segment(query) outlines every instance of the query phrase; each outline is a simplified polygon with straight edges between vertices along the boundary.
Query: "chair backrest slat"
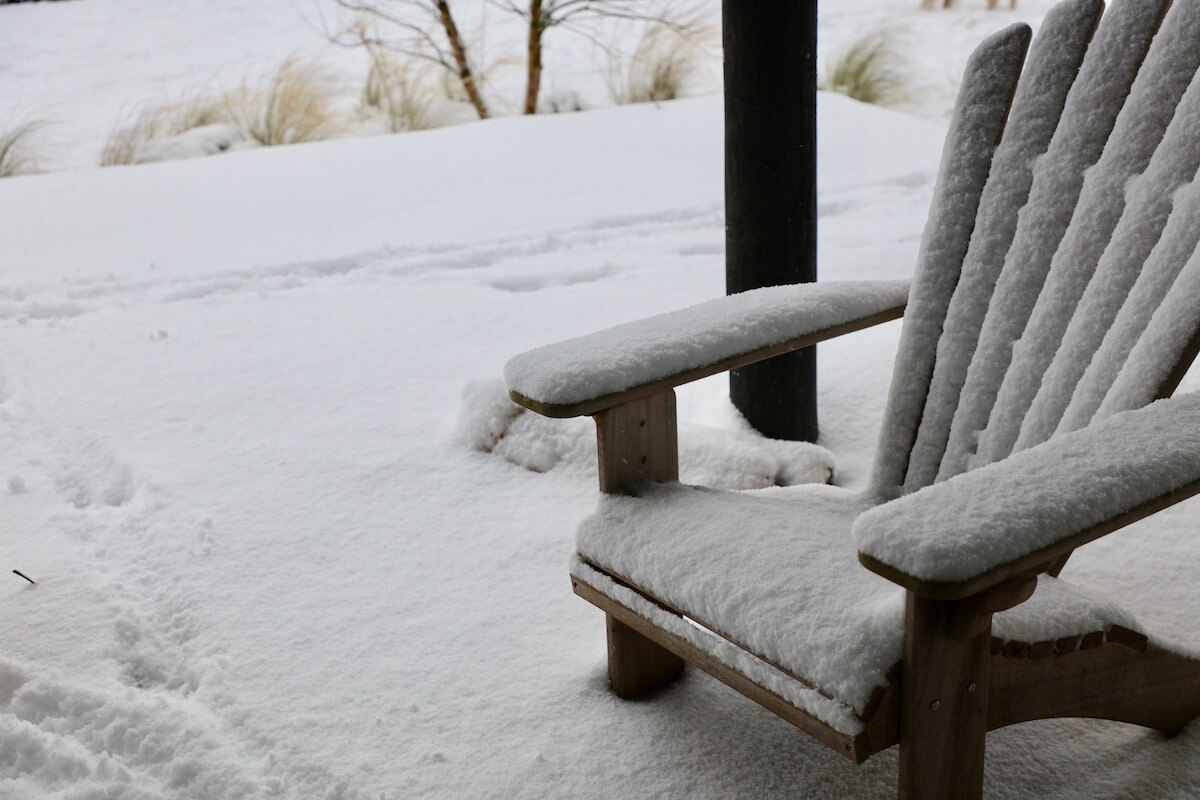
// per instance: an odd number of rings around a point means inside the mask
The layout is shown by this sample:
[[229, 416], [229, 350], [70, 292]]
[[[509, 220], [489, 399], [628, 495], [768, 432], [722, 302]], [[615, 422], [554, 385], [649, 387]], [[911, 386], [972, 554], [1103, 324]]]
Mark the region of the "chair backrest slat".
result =
[[1067, 0], [1048, 13], [1018, 81], [1029, 33], [1017, 26], [992, 37], [972, 56], [949, 133], [907, 312], [873, 479], [873, 491], [882, 498], [910, 492], [1118, 411], [1141, 406], [1173, 387], [1200, 346], [1200, 81], [1200, 0], [1119, 0], [1105, 13], [1099, 0]]
[[1164, 25], [1097, 167], [1095, 184], [1087, 186], [1074, 223], [1055, 261], [1022, 338], [980, 445], [982, 463], [1043, 441], [1052, 435], [1079, 378], [1164, 229], [1174, 192], [1194, 177], [1200, 158], [1196, 137], [1200, 99], [1200, 86], [1194, 79], [1200, 60], [1200, 30], [1194, 3], [1180, 2]]
[[884, 496], [898, 494], [908, 466], [909, 454], [923, 410], [942, 325], [972, 235], [978, 203], [990, 171], [993, 153], [1001, 138], [1031, 37], [1028, 26], [1013, 26], [989, 38], [977, 48], [968, 62], [945, 143], [930, 215], [925, 230], [899, 345], [898, 365], [904, 365], [905, 375], [893, 380], [889, 395], [887, 421], [882, 432], [873, 477], [875, 490]]
[[[1055, 433], [1079, 429], [1091, 422], [1113, 387], [1136, 346], [1144, 340], [1165, 354], [1167, 361], [1183, 342], [1173, 346], [1168, 342], [1156, 342], [1154, 333], [1147, 335], [1152, 318], [1170, 293], [1186, 297], [1188, 289], [1179, 283], [1181, 273], [1190, 259], [1194, 259], [1200, 240], [1200, 181], [1194, 181], [1174, 194], [1170, 215], [1162, 235], [1116, 315], [1110, 327], [1075, 387], [1069, 403], [1056, 427]], [[1154, 398], [1152, 391], [1167, 378], [1165, 371], [1159, 377], [1145, 376], [1148, 386], [1137, 394], [1148, 402]], [[1086, 294], [1078, 313], [1088, 313]], [[1189, 306], [1198, 305], [1193, 294]], [[1070, 331], [1064, 345], [1071, 342]]]
[[1034, 165], [1048, 147], [1104, 7], [1101, 0], [1077, 0], [1056, 5], [1046, 17], [1032, 46], [1014, 98], [1004, 135], [992, 161], [991, 174], [982, 194], [970, 243], [945, 319], [926, 402], [909, 461], [906, 482], [924, 485], [933, 481], [946, 446], [950, 425], [995, 284], [1017, 231], [1018, 212], [1025, 204], [1032, 186]]
[[1173, 391], [1178, 380], [1200, 350], [1200, 265], [1200, 249], [1197, 249], [1186, 263], [1161, 304], [1154, 312], [1145, 330], [1131, 350], [1117, 377], [1094, 416], [1100, 418], [1123, 411], [1139, 408]]
[[[1084, 257], [1089, 249], [1103, 248], [1117, 222], [1110, 205], [1094, 210], [1092, 198], [1109, 198], [1114, 190], [1118, 195], [1143, 151], [1135, 148], [1127, 155], [1106, 148], [1168, 3], [1164, 0], [1125, 0], [1107, 10], [1089, 48], [1048, 151], [1038, 162], [1029, 201], [1021, 212], [1017, 233], [997, 283], [956, 410], [937, 479], [944, 479], [983, 462], [975, 454], [993, 416], [999, 392], [1015, 354], [1014, 346], [1024, 331], [1055, 261], [1063, 263], [1068, 251]], [[910, 482], [904, 487], [910, 492], [925, 484]], [[1093, 216], [1096, 210], [1109, 213], [1104, 219]], [[1148, 163], [1150, 152], [1145, 152], [1141, 167]]]

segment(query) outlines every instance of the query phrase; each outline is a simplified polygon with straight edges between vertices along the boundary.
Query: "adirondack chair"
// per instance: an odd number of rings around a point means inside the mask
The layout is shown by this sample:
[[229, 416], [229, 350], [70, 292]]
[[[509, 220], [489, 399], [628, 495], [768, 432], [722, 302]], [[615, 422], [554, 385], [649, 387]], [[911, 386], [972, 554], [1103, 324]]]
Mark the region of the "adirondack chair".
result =
[[[900, 798], [980, 798], [986, 731], [1028, 720], [1066, 715], [1119, 720], [1173, 732], [1200, 713], [1200, 664], [1149, 638], [1129, 613], [1057, 577], [1074, 549], [1200, 491], [1200, 395], [1171, 396], [1200, 347], [1200, 77], [1200, 0], [1118, 0], [1106, 14], [1099, 0], [1069, 0], [1049, 12], [1035, 41], [1026, 26], [1014, 26], [985, 41], [970, 60], [950, 127], [915, 277], [908, 283], [813, 284], [752, 291], [530, 351], [509, 361], [506, 374], [514, 401], [549, 416], [592, 415], [597, 427], [601, 504], [580, 528], [570, 574], [575, 592], [607, 613], [609, 677], [616, 694], [635, 698], [669, 682], [690, 662], [857, 762], [898, 743]], [[824, 485], [741, 493], [678, 484], [673, 386], [901, 316], [899, 349], [870, 489], [860, 494]]]

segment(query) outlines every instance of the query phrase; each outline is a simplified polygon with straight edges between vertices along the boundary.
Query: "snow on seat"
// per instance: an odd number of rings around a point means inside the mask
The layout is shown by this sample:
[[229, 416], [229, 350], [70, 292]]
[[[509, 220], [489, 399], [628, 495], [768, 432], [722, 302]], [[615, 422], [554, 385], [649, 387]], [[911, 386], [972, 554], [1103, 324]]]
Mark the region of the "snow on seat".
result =
[[[904, 589], [860, 566], [851, 527], [855, 519], [874, 505], [867, 496], [835, 487], [815, 485], [744, 492], [721, 491], [672, 483], [639, 485], [636, 495], [604, 495], [596, 512], [582, 523], [576, 538], [582, 564], [575, 569], [576, 576], [645, 616], [663, 616], [662, 608], [635, 608], [636, 594], [595, 585], [593, 566], [725, 638], [711, 637], [709, 651], [719, 659], [729, 640], [773, 667], [775, 691], [841, 733], [857, 735], [883, 691], [892, 684], [903, 648]], [[1011, 641], [1028, 644], [1078, 638], [1114, 627], [1137, 630], [1133, 617], [1114, 605], [1091, 598], [1066, 582], [1043, 575], [1033, 599], [994, 618], [994, 650]], [[788, 690], [777, 685], [782, 674], [798, 685]]]

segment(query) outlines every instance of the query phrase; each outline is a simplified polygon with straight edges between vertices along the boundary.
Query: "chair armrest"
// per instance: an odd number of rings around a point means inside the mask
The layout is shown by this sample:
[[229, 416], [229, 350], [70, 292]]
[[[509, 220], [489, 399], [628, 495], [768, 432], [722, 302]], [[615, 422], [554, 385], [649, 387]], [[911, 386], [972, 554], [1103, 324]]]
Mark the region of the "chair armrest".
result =
[[746, 365], [901, 316], [907, 300], [909, 281], [867, 281], [794, 284], [748, 291], [537, 348], [512, 358], [504, 368], [513, 401], [549, 417], [568, 417], [586, 415], [704, 377]]
[[1088, 542], [1200, 492], [1200, 392], [1159, 401], [1141, 409], [1111, 416], [1082, 430], [1061, 434], [1038, 446], [884, 504], [860, 515], [853, 528], [861, 562], [868, 568], [920, 595], [944, 601], [963, 598], [1016, 578], [1037, 575], [1049, 563]]

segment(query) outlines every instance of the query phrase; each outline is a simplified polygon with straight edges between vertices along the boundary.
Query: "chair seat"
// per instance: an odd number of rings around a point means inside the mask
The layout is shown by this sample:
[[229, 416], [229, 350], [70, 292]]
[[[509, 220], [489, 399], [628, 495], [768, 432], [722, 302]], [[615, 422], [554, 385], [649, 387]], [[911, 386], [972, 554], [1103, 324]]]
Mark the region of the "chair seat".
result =
[[[635, 495], [604, 495], [596, 512], [583, 522], [576, 537], [579, 559], [746, 650], [811, 691], [788, 694], [804, 709], [842, 733], [856, 734], [882, 694], [897, 677], [903, 642], [904, 590], [860, 566], [850, 528], [856, 516], [874, 505], [866, 496], [835, 487], [815, 485], [736, 492], [669, 484], [640, 484]], [[1032, 644], [1077, 638], [1118, 628], [1138, 630], [1131, 615], [1111, 603], [1098, 600], [1063, 580], [1042, 576], [1033, 599], [993, 619], [994, 649], [1008, 642]]]

